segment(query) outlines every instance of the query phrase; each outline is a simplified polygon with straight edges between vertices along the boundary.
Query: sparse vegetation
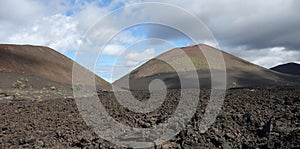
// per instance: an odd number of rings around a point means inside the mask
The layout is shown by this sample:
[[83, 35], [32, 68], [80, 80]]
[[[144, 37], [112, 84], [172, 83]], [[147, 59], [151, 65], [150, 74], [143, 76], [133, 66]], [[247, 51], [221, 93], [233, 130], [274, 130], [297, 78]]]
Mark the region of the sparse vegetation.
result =
[[234, 88], [237, 87], [237, 83], [235, 82], [232, 83], [232, 84]]
[[22, 89], [26, 87], [26, 86], [23, 81], [19, 80], [16, 80], [18, 81], [14, 82], [12, 86], [14, 87], [12, 88], [15, 88]]
[[[208, 64], [207, 64], [203, 62], [198, 60], [197, 58], [193, 57], [181, 57], [179, 58], [173, 59], [170, 63], [173, 65], [183, 68], [187, 68], [186, 67], [199, 69], [208, 68]], [[192, 61], [193, 66], [189, 65], [191, 64]]]
[[37, 101], [41, 101], [42, 99], [42, 97], [41, 96], [37, 96], [36, 99]]
[[50, 84], [47, 84], [46, 87], [49, 88], [53, 85]]
[[6, 95], [7, 93], [7, 91], [3, 90], [0, 89], [0, 95]]
[[73, 86], [75, 90], [82, 90], [84, 86], [83, 84], [79, 83], [75, 84]]
[[28, 82], [30, 81], [26, 78], [23, 78], [23, 77], [19, 79], [20, 81], [24, 82]]

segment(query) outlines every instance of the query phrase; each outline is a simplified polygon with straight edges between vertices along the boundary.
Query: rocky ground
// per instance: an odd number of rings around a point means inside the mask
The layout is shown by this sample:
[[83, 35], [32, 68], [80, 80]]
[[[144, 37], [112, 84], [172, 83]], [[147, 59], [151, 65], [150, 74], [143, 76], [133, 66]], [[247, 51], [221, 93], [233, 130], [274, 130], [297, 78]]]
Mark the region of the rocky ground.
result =
[[[198, 125], [210, 95], [210, 90], [205, 90], [201, 91], [198, 109], [187, 127], [172, 139], [164, 144], [155, 146], [155, 148], [262, 148], [300, 148], [300, 87], [271, 87], [269, 88], [248, 88], [227, 90], [226, 97], [223, 107], [214, 124], [204, 134], [200, 133]], [[38, 95], [24, 92], [16, 98], [15, 92], [2, 90], [0, 93], [0, 130], [0, 148], [82, 148], [86, 147], [91, 148], [123, 148], [98, 137], [85, 123], [78, 111], [75, 100], [68, 95], [63, 98], [55, 95], [55, 91], [44, 91], [42, 96], [37, 100], [32, 100]], [[167, 95], [167, 99], [159, 109], [147, 114], [139, 114], [131, 112], [117, 103], [112, 92], [99, 92], [99, 98], [111, 116], [119, 122], [134, 127], [150, 127], [165, 121], [174, 110], [178, 102], [180, 94], [179, 90], [170, 90]], [[134, 95], [140, 99], [149, 98], [149, 94], [141, 92], [135, 92]]]

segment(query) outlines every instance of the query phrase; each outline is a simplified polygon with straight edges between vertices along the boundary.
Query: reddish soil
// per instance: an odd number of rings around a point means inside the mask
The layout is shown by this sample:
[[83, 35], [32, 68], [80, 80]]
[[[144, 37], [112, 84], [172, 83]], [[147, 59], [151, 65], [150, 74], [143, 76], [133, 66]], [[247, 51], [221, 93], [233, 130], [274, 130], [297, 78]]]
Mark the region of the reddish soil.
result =
[[[37, 77], [37, 79], [43, 79], [46, 81], [35, 81], [35, 84], [31, 84], [34, 86], [43, 86], [45, 82], [53, 82], [61, 84], [72, 84], [72, 72], [73, 64], [81, 69], [83, 73], [91, 73], [70, 59], [66, 57], [54, 50], [47, 47], [26, 45], [16, 45], [0, 44], [0, 73], [1, 77], [0, 84], [1, 87], [11, 87], [11, 83], [17, 81], [15, 78], [10, 79], [10, 76], [25, 75], [21, 77], [30, 77], [32, 78]], [[109, 89], [110, 84], [99, 77], [95, 76], [96, 84], [101, 88]]]
[[[127, 75], [114, 82], [113, 84], [122, 88], [127, 88], [127, 80], [129, 77], [129, 89], [136, 90], [147, 90], [149, 85], [152, 80], [157, 79], [163, 80], [168, 88], [179, 89], [181, 84], [179, 80], [178, 73], [182, 74], [185, 81], [190, 84], [187, 88], [195, 88], [196, 84], [195, 80], [199, 80], [200, 87], [211, 88], [210, 74], [212, 70], [217, 73], [215, 75], [222, 74], [220, 68], [213, 68], [209, 67], [205, 56], [204, 55], [204, 51], [207, 53], [218, 52], [222, 53], [226, 68], [227, 78], [227, 88], [246, 87], [278, 86], [295, 85], [300, 85], [300, 77], [276, 72], [256, 65], [215, 48], [202, 44], [193, 46], [173, 49], [160, 55], [157, 57], [150, 60]], [[198, 78], [191, 78], [191, 71], [195, 69], [198, 75]], [[193, 62], [194, 68], [187, 64], [187, 60], [188, 58]], [[177, 71], [170, 65], [170, 63], [180, 67]], [[182, 51], [187, 55], [185, 57], [180, 51]]]

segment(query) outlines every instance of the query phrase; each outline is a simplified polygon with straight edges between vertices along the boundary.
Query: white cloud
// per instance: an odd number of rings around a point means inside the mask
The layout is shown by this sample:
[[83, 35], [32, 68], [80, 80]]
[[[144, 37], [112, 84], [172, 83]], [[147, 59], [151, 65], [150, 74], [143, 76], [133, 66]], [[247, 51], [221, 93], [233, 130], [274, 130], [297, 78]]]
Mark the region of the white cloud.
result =
[[227, 50], [228, 52], [232, 53], [237, 56], [249, 61], [255, 64], [268, 68], [281, 64], [293, 61], [293, 62], [297, 62], [300, 63], [300, 52], [298, 51], [287, 50], [286, 48], [282, 47], [277, 47], [262, 49], [244, 50], [244, 48], [243, 47], [239, 47], [239, 48]]
[[[148, 0], [174, 4], [185, 9], [193, 14], [197, 15], [213, 32], [220, 44], [221, 49], [229, 49], [228, 52], [245, 59], [265, 67], [270, 67], [280, 63], [292, 61], [300, 61], [299, 56], [300, 44], [299, 40], [300, 32], [300, 16], [298, 12], [299, 1], [291, 0], [278, 0], [268, 1], [254, 0], [250, 1], [230, 0], [225, 1], [203, 0], [166, 0], [162, 1], [154, 0]], [[99, 6], [104, 1], [73, 1], [63, 0], [59, 1], [15, 0], [0, 0], [0, 43], [35, 44], [49, 46], [61, 52], [68, 50], [76, 50], [82, 38], [90, 27], [111, 11], [121, 5], [126, 5], [137, 2], [141, 2], [144, 0], [115, 0], [108, 4]], [[105, 45], [104, 41], [117, 31], [120, 25], [132, 21], [146, 20], [149, 16], [145, 15], [144, 11], [151, 11], [149, 14], [162, 18], [168, 22], [177, 24], [186, 28], [191, 31], [199, 30], [199, 26], [194, 26], [185, 21], [184, 15], [177, 14], [172, 12], [165, 15], [160, 11], [152, 10], [125, 9], [124, 11], [114, 17], [104, 20], [99, 27], [91, 34], [91, 42], [101, 45]], [[128, 31], [124, 31], [111, 40], [109, 44], [103, 52], [104, 55], [117, 56], [122, 53], [125, 45], [127, 46], [141, 39], [139, 35], [135, 35]], [[126, 54], [124, 65], [131, 66], [135, 66], [141, 62], [153, 57], [155, 52], [155, 49], [149, 49], [142, 52], [133, 51]], [[173, 41], [178, 34], [169, 34], [158, 28], [153, 28], [147, 33], [157, 35], [153, 37], [165, 37]], [[218, 46], [213, 43], [208, 41], [202, 41], [213, 46]], [[87, 48], [86, 50], [97, 50]]]
[[[220, 44], [220, 46], [233, 47], [247, 45], [251, 49], [261, 49], [271, 47], [278, 47], [282, 46], [294, 50], [300, 50], [300, 41], [299, 43], [300, 30], [299, 26], [300, 22], [299, 8], [300, 2], [296, 0], [275, 0], [269, 1], [253, 0], [249, 1], [231, 0], [222, 1], [216, 0], [184, 0], [186, 1], [178, 0], [166, 0], [162, 1], [154, 0], [145, 0], [148, 1], [153, 1], [173, 4], [183, 8], [191, 13], [195, 15], [205, 23], [213, 33]], [[174, 13], [169, 15], [165, 20], [184, 26], [186, 28], [195, 31], [199, 30], [199, 26], [194, 26], [190, 23], [183, 21], [186, 19], [179, 13]], [[158, 28], [154, 28], [149, 31], [154, 37], [176, 38], [176, 34], [171, 36]], [[160, 11], [153, 10], [152, 14], [160, 17], [164, 17]]]
[[115, 45], [111, 44], [109, 45], [108, 45], [104, 48], [102, 53], [101, 54], [113, 56], [118, 56], [123, 53], [123, 52], [125, 49], [125, 47], [120, 45]]
[[109, 10], [105, 8], [100, 8], [95, 5], [89, 4], [82, 9], [82, 10], [75, 14], [74, 13], [74, 18], [80, 22], [79, 27], [79, 29], [84, 30], [86, 31], [100, 19], [109, 12]]
[[202, 43], [213, 47], [219, 48], [217, 47], [219, 47], [218, 43], [217, 43], [213, 41], [205, 41]]
[[7, 42], [10, 43], [26, 44], [45, 45], [60, 51], [62, 52], [73, 49], [77, 49], [77, 47], [80, 42], [80, 35], [77, 30], [77, 28], [78, 22], [71, 17], [69, 17], [62, 15], [58, 14], [56, 15], [42, 18], [35, 21], [30, 25], [24, 27], [21, 31], [14, 34], [9, 37], [8, 38]]
[[32, 21], [32, 19], [35, 19], [43, 15], [45, 11], [44, 10], [45, 7], [40, 3], [38, 1], [28, 0], [1, 0], [0, 3], [0, 20], [4, 20], [16, 23], [21, 23], [25, 21]]
[[[109, 12], [111, 8], [120, 3], [114, 2], [105, 7], [99, 7], [97, 0], [93, 2], [76, 1], [76, 6], [67, 1], [54, 1], [46, 2], [30, 0], [2, 0], [0, 3], [0, 43], [23, 44], [43, 45], [48, 46], [58, 51], [63, 52], [70, 50], [77, 50], [82, 38], [89, 28], [97, 22], [101, 18]], [[137, 40], [131, 33], [125, 31], [120, 34], [109, 44], [113, 44], [107, 48], [110, 49], [103, 52], [104, 54], [111, 55], [116, 55], [115, 51], [119, 52], [120, 46], [116, 46], [116, 44], [128, 43]], [[102, 28], [98, 28], [91, 42], [100, 43], [103, 41], [99, 41], [99, 35], [103, 36], [104, 40], [117, 30], [114, 27], [110, 25], [111, 21], [106, 20], [105, 24], [109, 24]], [[71, 12], [71, 16], [66, 16], [67, 12]], [[13, 7], [15, 11], [11, 11]], [[90, 51], [94, 49], [86, 49]]]
[[131, 66], [129, 67], [135, 66], [141, 62], [143, 62], [150, 59], [154, 57], [155, 51], [155, 49], [151, 48], [149, 49], [144, 50], [146, 51], [140, 52], [132, 52], [128, 53], [125, 57], [126, 61], [126, 66]]

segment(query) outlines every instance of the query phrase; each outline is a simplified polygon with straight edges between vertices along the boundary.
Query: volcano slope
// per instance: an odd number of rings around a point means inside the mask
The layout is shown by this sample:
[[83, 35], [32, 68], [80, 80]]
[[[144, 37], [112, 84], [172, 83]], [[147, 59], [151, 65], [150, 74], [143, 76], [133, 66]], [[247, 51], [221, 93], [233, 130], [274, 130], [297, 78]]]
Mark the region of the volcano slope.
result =
[[280, 65], [270, 68], [272, 70], [283, 73], [287, 74], [296, 75], [300, 75], [300, 64], [294, 63], [286, 63], [288, 64], [284, 64]]
[[[208, 89], [204, 89], [198, 94], [199, 98], [197, 109], [188, 125], [172, 139], [160, 145], [155, 148], [300, 148], [300, 118], [299, 101], [300, 87], [266, 87], [264, 88], [242, 88], [229, 90], [227, 91], [223, 106], [216, 120], [205, 133], [201, 133], [199, 129], [199, 125], [205, 111], [205, 107], [209, 101], [211, 91]], [[49, 100], [5, 100], [7, 94], [0, 89], [0, 148], [124, 148], [124, 147], [113, 144], [98, 136], [93, 132], [92, 127], [87, 125], [84, 120], [78, 109], [76, 100], [72, 97], [64, 98], [52, 96]], [[121, 105], [113, 92], [98, 91], [98, 95], [99, 99], [109, 114], [108, 119], [112, 118], [125, 125], [138, 128], [153, 127], [165, 121], [172, 116], [180, 99], [181, 90], [174, 89], [170, 89], [167, 93], [165, 101], [159, 108], [149, 113], [135, 113], [126, 108]], [[149, 92], [132, 91], [139, 101], [147, 100], [149, 97]], [[38, 76], [34, 75], [30, 75], [40, 83], [39, 79], [49, 81], [41, 75]], [[13, 72], [2, 72], [9, 74], [5, 76], [10, 79], [11, 75], [24, 75]], [[146, 138], [135, 139], [128, 138], [126, 140], [141, 141]], [[98, 113], [88, 113], [92, 117]], [[110, 135], [116, 135], [113, 131]], [[123, 90], [120, 94], [124, 94]]]
[[[54, 50], [47, 47], [26, 45], [16, 45], [2, 44], [0, 47], [0, 92], [3, 97], [0, 97], [0, 102], [7, 100], [43, 100], [57, 98], [67, 98], [73, 96], [72, 85], [72, 73], [73, 67], [77, 68], [78, 72], [87, 75], [94, 75], [94, 74], [78, 64]], [[106, 90], [111, 88], [109, 83], [100, 78], [95, 75], [96, 88]], [[82, 88], [84, 84], [75, 84], [74, 88]]]
[[[209, 46], [202, 44], [193, 46], [174, 49], [164, 53], [155, 58], [150, 60], [127, 75], [114, 82], [114, 85], [125, 89], [136, 90], [148, 90], [148, 87], [152, 80], [158, 79], [163, 81], [166, 85], [167, 88], [177, 89], [181, 88], [180, 80], [177, 73], [182, 73], [183, 80], [190, 84], [185, 88], [196, 88], [198, 83], [194, 81], [198, 79], [201, 88], [211, 88], [211, 70], [217, 73], [223, 70], [218, 70], [218, 68], [210, 68], [206, 59], [202, 51], [208, 52], [221, 52], [225, 62], [227, 78], [227, 88], [270, 86], [277, 86], [296, 85], [300, 83], [300, 78], [291, 75], [279, 73], [256, 65], [234, 56]], [[197, 78], [191, 77], [191, 70], [196, 70], [198, 75]], [[193, 62], [194, 67], [185, 67], [189, 60]], [[172, 65], [175, 65], [181, 67], [176, 72]], [[187, 55], [185, 56], [178, 51], [182, 51]]]
[[[82, 73], [91, 73], [70, 59], [66, 57], [52, 49], [47, 47], [26, 45], [14, 45], [2, 44], [0, 47], [0, 88], [11, 88], [14, 83], [19, 80], [19, 82], [22, 81], [26, 86], [31, 88], [38, 89], [45, 87], [50, 84], [57, 87], [66, 87], [70, 89], [72, 82], [72, 72], [73, 64], [77, 67], [81, 68]], [[99, 88], [104, 89], [108, 89], [110, 86], [110, 84], [99, 77], [95, 76], [96, 84]]]

